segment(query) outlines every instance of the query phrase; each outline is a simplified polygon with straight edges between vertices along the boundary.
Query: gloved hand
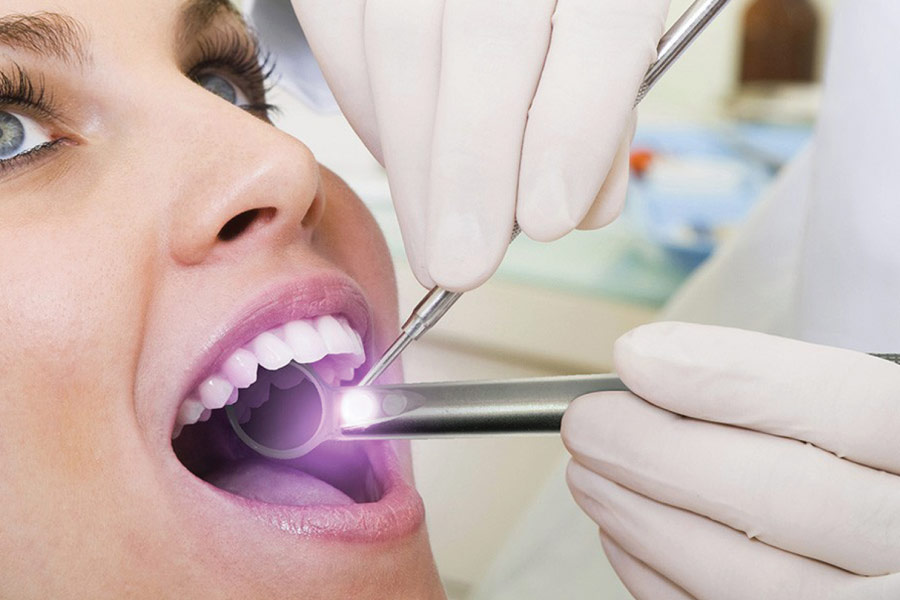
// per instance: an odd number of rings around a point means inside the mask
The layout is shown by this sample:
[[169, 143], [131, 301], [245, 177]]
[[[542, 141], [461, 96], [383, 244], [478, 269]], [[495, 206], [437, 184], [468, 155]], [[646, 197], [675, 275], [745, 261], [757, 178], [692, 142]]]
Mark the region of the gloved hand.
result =
[[628, 152], [633, 130], [632, 105], [662, 33], [670, 0], [530, 0], [523, 2], [472, 0], [291, 0], [308, 41], [343, 112], [374, 156], [386, 167], [408, 257], [417, 279], [429, 288], [434, 282], [461, 292], [483, 283], [497, 268], [509, 243], [514, 217], [527, 236], [544, 241], [556, 240], [577, 227], [596, 228], [613, 221], [622, 208], [628, 173]]
[[643, 326], [621, 338], [615, 346], [615, 368], [633, 393], [604, 393], [578, 398], [564, 417], [563, 438], [574, 458], [568, 472], [569, 485], [579, 505], [599, 524], [603, 545], [618, 574], [637, 598], [762, 599], [900, 598], [900, 399], [900, 366], [859, 353], [732, 329], [672, 323]]

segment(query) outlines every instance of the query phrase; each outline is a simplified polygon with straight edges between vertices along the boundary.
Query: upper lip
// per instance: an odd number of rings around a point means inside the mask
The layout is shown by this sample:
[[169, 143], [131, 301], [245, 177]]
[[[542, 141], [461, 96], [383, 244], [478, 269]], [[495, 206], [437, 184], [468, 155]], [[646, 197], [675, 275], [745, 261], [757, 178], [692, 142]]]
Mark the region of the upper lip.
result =
[[216, 370], [227, 357], [261, 333], [288, 321], [315, 317], [328, 314], [339, 314], [344, 316], [363, 339], [367, 357], [372, 344], [371, 309], [361, 290], [349, 277], [336, 273], [325, 273], [318, 275], [278, 283], [267, 288], [215, 329], [200, 355], [187, 371], [187, 375], [178, 395], [169, 409], [168, 420], [172, 428], [180, 404], [203, 379]]

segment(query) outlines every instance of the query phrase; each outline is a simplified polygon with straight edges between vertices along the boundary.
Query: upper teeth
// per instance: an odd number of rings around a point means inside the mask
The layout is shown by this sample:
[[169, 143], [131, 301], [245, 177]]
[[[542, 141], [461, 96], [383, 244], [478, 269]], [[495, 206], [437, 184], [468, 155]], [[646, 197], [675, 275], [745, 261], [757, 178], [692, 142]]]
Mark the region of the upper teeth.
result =
[[325, 384], [333, 385], [353, 378], [354, 370], [366, 361], [362, 339], [342, 316], [325, 315], [320, 317], [292, 321], [262, 333], [226, 358], [219, 369], [201, 382], [182, 404], [177, 414], [172, 438], [178, 437], [183, 427], [209, 418], [209, 413], [237, 400], [237, 390], [250, 387], [257, 379], [259, 365], [270, 371], [282, 368], [292, 361], [304, 364], [313, 364], [317, 374]]

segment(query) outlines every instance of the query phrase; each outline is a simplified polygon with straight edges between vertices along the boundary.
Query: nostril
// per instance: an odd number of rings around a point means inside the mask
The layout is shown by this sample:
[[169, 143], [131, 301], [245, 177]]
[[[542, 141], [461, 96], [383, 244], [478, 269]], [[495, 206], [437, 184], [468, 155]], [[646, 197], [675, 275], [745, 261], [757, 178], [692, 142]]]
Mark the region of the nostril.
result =
[[266, 208], [264, 209], [253, 209], [243, 212], [229, 220], [222, 228], [218, 234], [218, 240], [227, 242], [234, 240], [246, 232], [252, 225], [258, 221], [271, 219], [275, 213], [275, 208]]

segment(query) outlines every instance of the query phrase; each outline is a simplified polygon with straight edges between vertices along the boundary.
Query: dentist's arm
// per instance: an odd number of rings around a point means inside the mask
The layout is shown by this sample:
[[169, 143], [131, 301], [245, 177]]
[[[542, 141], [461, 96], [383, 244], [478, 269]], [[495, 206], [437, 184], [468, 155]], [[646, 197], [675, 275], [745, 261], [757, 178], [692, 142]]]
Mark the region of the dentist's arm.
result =
[[621, 210], [628, 176], [628, 152], [633, 130], [632, 104], [662, 34], [669, 0], [340, 0], [292, 0], [300, 22], [334, 94], [350, 122], [375, 157], [386, 167], [407, 253], [416, 276], [427, 287], [435, 283], [460, 292], [480, 285], [495, 271], [506, 251], [514, 218], [530, 238], [552, 241], [579, 227], [596, 228], [613, 221]]
[[577, 399], [563, 419], [563, 437], [573, 457], [567, 478], [577, 502], [598, 523], [606, 552], [625, 583], [638, 598], [759, 599], [899, 598], [900, 590], [900, 366], [864, 354], [732, 329], [670, 323], [640, 327], [617, 342], [615, 353], [616, 370], [635, 395], [624, 393], [598, 394]]

